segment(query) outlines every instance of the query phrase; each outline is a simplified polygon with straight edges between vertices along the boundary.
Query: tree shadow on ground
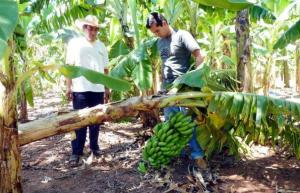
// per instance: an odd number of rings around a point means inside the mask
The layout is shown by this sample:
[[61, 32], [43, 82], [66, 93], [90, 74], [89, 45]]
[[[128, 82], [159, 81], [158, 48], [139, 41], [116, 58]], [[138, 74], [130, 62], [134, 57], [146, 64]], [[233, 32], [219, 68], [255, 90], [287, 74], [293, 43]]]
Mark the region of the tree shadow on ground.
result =
[[[220, 172], [223, 188], [221, 184], [221, 189], [231, 192], [234, 190], [236, 192], [273, 192], [277, 190], [278, 193], [281, 188], [287, 191], [295, 191], [300, 192], [300, 162], [294, 158], [287, 158], [278, 154], [273, 155], [262, 158], [250, 160], [245, 160], [237, 162], [233, 167], [221, 167]], [[229, 183], [231, 187], [228, 187]]]

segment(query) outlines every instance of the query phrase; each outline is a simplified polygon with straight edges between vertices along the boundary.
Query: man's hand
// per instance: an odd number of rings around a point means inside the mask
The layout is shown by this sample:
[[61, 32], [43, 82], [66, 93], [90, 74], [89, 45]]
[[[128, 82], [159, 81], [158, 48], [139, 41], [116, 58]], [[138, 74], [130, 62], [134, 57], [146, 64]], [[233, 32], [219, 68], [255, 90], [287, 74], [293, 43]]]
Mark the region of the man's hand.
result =
[[110, 94], [111, 94], [109, 89], [105, 88], [104, 101], [104, 103], [109, 103], [110, 98]]
[[195, 58], [195, 61], [196, 69], [198, 69], [202, 68], [203, 65], [202, 64], [204, 60], [204, 58], [201, 54], [199, 49], [196, 50], [192, 52], [192, 53]]
[[66, 79], [66, 89], [67, 87], [66, 93], [66, 97], [68, 101], [72, 101], [73, 99], [72, 91], [71, 88], [72, 84], [72, 80], [67, 78]]
[[73, 97], [71, 89], [67, 89], [66, 92], [66, 97], [68, 101], [72, 101], [73, 99]]

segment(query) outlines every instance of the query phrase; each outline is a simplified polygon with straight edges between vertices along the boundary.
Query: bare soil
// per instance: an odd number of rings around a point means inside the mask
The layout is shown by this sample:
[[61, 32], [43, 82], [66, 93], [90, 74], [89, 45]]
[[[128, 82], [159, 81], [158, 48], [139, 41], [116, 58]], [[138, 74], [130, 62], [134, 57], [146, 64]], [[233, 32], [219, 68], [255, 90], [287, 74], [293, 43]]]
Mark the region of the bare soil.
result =
[[[186, 158], [175, 158], [169, 168], [164, 168], [158, 171], [150, 170], [145, 176], [137, 171], [137, 166], [141, 158], [141, 149], [150, 132], [150, 129], [144, 129], [138, 120], [133, 119], [129, 122], [109, 123], [105, 123], [101, 128], [99, 140], [102, 153], [100, 157], [94, 157], [89, 154], [88, 141], [86, 143], [86, 151], [81, 163], [78, 167], [71, 167], [68, 163], [71, 150], [70, 145], [71, 134], [67, 134], [55, 136], [32, 143], [22, 147], [22, 178], [24, 193], [123, 193], [127, 192], [146, 193], [155, 193], [168, 192], [172, 193], [181, 192], [205, 192], [201, 181], [191, 170], [191, 161]], [[251, 158], [241, 159], [233, 164], [225, 165], [226, 159], [217, 156], [209, 161], [211, 166], [211, 171], [215, 179], [208, 184], [210, 192], [248, 192], [300, 192], [300, 162], [291, 155], [283, 151], [275, 151], [271, 148], [266, 146], [253, 145], [252, 148], [253, 153]], [[31, 108], [29, 112], [30, 119], [34, 119], [55, 114], [62, 108], [70, 108], [70, 106], [62, 106], [56, 94], [50, 94], [43, 98], [36, 98], [35, 108]]]

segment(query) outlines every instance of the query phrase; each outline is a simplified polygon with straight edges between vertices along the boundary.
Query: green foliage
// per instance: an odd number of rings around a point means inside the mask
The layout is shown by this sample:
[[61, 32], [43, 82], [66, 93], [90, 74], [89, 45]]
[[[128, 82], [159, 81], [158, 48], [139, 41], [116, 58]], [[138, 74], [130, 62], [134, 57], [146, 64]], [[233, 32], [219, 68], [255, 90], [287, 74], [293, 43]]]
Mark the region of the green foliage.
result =
[[117, 77], [121, 79], [126, 79], [134, 82], [137, 87], [141, 90], [146, 90], [152, 87], [152, 68], [151, 61], [150, 56], [151, 58], [151, 52], [147, 50], [153, 50], [154, 45], [156, 48], [156, 40], [154, 39], [150, 39], [145, 41], [139, 46], [139, 47], [133, 50], [129, 53], [126, 55], [121, 55], [116, 58], [112, 61], [111, 62], [112, 68], [110, 72], [110, 75]]
[[276, 19], [277, 18], [273, 15], [274, 14], [265, 8], [257, 5], [256, 5], [249, 7], [249, 13], [251, 17], [254, 21], [262, 19], [267, 22], [270, 23], [274, 22]]
[[152, 67], [150, 61], [151, 60], [144, 60], [139, 62], [138, 62], [135, 67], [133, 71], [132, 70], [133, 78], [134, 82], [137, 87], [141, 90], [143, 91], [151, 88], [152, 86]]
[[165, 1], [163, 6], [164, 10], [164, 14], [169, 23], [169, 24], [173, 26], [178, 19], [180, 15], [184, 12], [183, 5], [183, 1], [179, 0], [172, 0], [168, 1]]
[[48, 7], [48, 6], [50, 2], [50, 0], [34, 0], [36, 1], [30, 0], [21, 0], [20, 2], [21, 4], [29, 2], [31, 3], [27, 5], [29, 6], [26, 8], [26, 12], [29, 13], [40, 13], [40, 12], [44, 7]]
[[122, 55], [126, 55], [129, 54], [130, 50], [129, 49], [123, 40], [119, 39], [121, 40], [116, 41], [111, 47], [109, 54], [109, 58], [112, 59], [116, 58], [117, 57]]
[[59, 68], [60, 72], [65, 76], [72, 79], [77, 77], [84, 76], [86, 79], [95, 84], [100, 84], [105, 85], [105, 86], [114, 90], [122, 91], [126, 91], [130, 90], [131, 86], [127, 81], [112, 77], [106, 75], [102, 73], [90, 70], [86, 68], [76, 66], [64, 65]]
[[208, 87], [213, 90], [216, 91], [230, 91], [228, 90], [234, 91], [237, 89], [236, 86], [237, 81], [235, 79], [235, 72], [232, 70], [212, 70], [205, 64], [204, 63], [202, 68], [190, 71], [187, 73], [179, 77], [174, 81], [173, 86], [174, 87], [179, 87], [182, 85], [186, 85], [193, 88], [199, 88]]
[[130, 7], [133, 24], [134, 30], [135, 31], [136, 43], [139, 47], [140, 44], [140, 37], [138, 23], [137, 13], [138, 13], [137, 9], [137, 5], [136, 0], [129, 0], [128, 3], [129, 7]]
[[[67, 1], [61, 0], [54, 1], [49, 4], [49, 0], [41, 0], [43, 1], [38, 1], [30, 6], [29, 5], [30, 13], [38, 12], [40, 16], [34, 24], [34, 28], [35, 32], [39, 33], [43, 33], [55, 31], [74, 24], [76, 19], [84, 17], [89, 14], [93, 14], [97, 16], [101, 22], [105, 17], [105, 13], [102, 6], [97, 6], [92, 2], [88, 3], [76, 2], [71, 3]], [[40, 7], [38, 8], [35, 7]]]
[[294, 42], [298, 39], [300, 38], [300, 20], [299, 20], [285, 32], [283, 33], [279, 39], [278, 39], [273, 48], [276, 49], [280, 48], [281, 49], [285, 47], [290, 43]]
[[262, 3], [261, 4], [268, 9], [271, 10], [274, 14], [278, 15], [283, 12], [286, 8], [287, 7], [292, 4], [297, 2], [298, 1], [282, 0], [275, 0], [277, 1], [271, 0], [264, 0], [260, 2]]
[[137, 170], [138, 168], [138, 170], [141, 174], [145, 174], [147, 172], [147, 168], [144, 162], [139, 162], [138, 166]]
[[33, 96], [33, 92], [32, 87], [30, 81], [31, 80], [26, 80], [24, 84], [25, 86], [25, 92], [26, 100], [31, 107], [35, 106], [34, 105]]
[[[292, 102], [259, 95], [244, 93], [216, 92], [209, 104], [207, 110], [207, 116], [206, 125], [201, 126], [202, 130], [198, 134], [198, 140], [201, 145], [207, 152], [208, 156], [210, 156], [212, 152], [216, 151], [226, 145], [230, 148], [232, 153], [236, 153], [240, 151], [239, 148], [244, 148], [241, 150], [246, 150], [245, 145], [253, 141], [262, 144], [271, 143], [275, 144], [279, 141], [284, 140], [284, 143], [291, 145], [295, 154], [299, 159], [300, 155], [299, 152], [300, 142], [299, 137], [300, 133], [297, 125], [300, 115], [300, 104]], [[209, 137], [205, 139], [202, 135]]]
[[18, 9], [17, 2], [13, 0], [1, 0], [0, 7], [0, 59], [1, 59], [7, 46], [7, 41], [14, 30], [15, 27], [17, 23], [18, 15]]
[[176, 86], [180, 84], [184, 84], [190, 86], [190, 87], [194, 87], [201, 88], [207, 85], [207, 80], [210, 73], [210, 68], [206, 65], [204, 65], [204, 67], [200, 69], [194, 70], [191, 71], [179, 77], [174, 81], [173, 85]]
[[251, 1], [245, 0], [225, 0], [221, 1], [209, 0], [193, 0], [196, 2], [206, 6], [212, 6], [227, 9], [236, 11], [248, 8], [249, 6], [253, 5]]

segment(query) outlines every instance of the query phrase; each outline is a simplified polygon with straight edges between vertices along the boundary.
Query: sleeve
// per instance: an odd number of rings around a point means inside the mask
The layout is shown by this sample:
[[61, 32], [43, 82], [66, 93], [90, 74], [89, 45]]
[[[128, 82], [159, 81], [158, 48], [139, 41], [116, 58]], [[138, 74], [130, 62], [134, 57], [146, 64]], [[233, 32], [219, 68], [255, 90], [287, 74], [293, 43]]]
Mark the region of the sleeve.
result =
[[75, 44], [73, 43], [74, 41], [75, 40], [71, 39], [68, 44], [67, 46], [66, 57], [66, 64], [73, 65], [75, 64], [75, 47], [73, 45]]
[[196, 50], [200, 50], [200, 48], [197, 42], [191, 34], [187, 31], [182, 31], [182, 38], [181, 38], [183, 42], [183, 43], [187, 49], [191, 52], [195, 51]]

